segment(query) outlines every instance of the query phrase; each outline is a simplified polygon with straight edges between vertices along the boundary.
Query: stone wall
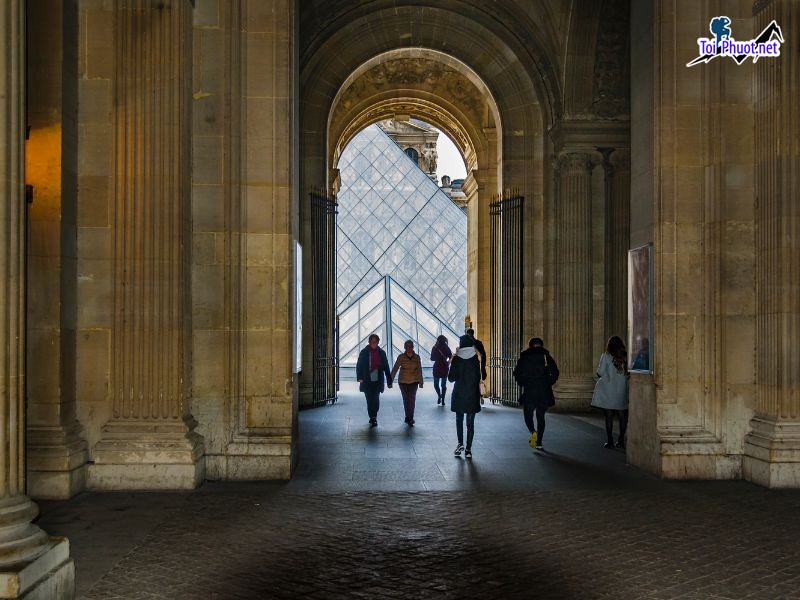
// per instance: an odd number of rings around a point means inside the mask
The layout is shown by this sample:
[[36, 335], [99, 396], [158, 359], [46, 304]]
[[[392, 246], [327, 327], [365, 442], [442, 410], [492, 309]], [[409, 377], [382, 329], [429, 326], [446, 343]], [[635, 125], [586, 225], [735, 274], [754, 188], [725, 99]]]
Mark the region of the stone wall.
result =
[[[654, 369], [656, 432], [660, 442], [660, 475], [671, 478], [727, 479], [741, 476], [742, 441], [754, 406], [755, 297], [754, 292], [753, 133], [752, 65], [739, 66], [727, 59], [692, 68], [684, 66], [697, 52], [696, 39], [707, 32], [710, 15], [700, 3], [678, 0], [657, 4], [651, 17], [642, 6], [636, 10], [634, 46], [643, 49], [633, 65], [632, 79], [646, 101], [648, 81], [652, 81], [654, 100], [652, 113], [645, 101], [635, 106], [632, 127], [637, 132], [632, 160], [632, 245], [653, 242], [655, 250], [655, 363]], [[652, 424], [652, 401], [646, 385], [632, 387], [632, 419]], [[728, 11], [736, 26], [736, 38], [747, 39], [753, 29], [749, 6], [742, 3]], [[648, 131], [652, 131], [653, 163], [649, 163]], [[652, 64], [644, 60], [651, 43], [654, 50]], [[647, 466], [653, 464], [633, 453], [634, 462]], [[646, 40], [650, 22], [653, 26], [653, 39]]]
[[296, 131], [296, 47], [294, 4], [289, 1], [267, 3], [200, 0], [196, 3], [194, 24], [193, 139], [193, 262], [192, 267], [193, 337], [193, 389], [192, 410], [199, 423], [199, 432], [206, 438], [207, 470], [209, 479], [288, 479], [293, 468], [296, 409], [296, 387], [292, 361], [294, 342], [294, 242], [297, 238]]

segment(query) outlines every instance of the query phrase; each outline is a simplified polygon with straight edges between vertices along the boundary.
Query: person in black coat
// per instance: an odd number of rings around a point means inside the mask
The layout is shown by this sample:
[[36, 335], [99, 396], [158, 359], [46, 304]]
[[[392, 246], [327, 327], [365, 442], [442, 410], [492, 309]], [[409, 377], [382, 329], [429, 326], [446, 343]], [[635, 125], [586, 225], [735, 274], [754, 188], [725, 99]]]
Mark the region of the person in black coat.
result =
[[[456, 420], [458, 444], [454, 452], [454, 456], [460, 456], [463, 451], [466, 459], [472, 459], [472, 453], [471, 447], [474, 435], [474, 415], [481, 411], [480, 397], [480, 387], [481, 375], [480, 364], [472, 336], [466, 335], [460, 337], [459, 348], [452, 359], [447, 380], [454, 383], [451, 399], [451, 411], [456, 412]], [[467, 432], [466, 449], [464, 445], [463, 427], [466, 415]]]
[[360, 391], [365, 394], [369, 418], [370, 427], [377, 427], [377, 416], [379, 409], [379, 398], [384, 389], [384, 380], [390, 390], [392, 386], [392, 380], [387, 355], [379, 346], [379, 335], [373, 334], [368, 337], [368, 345], [360, 352], [356, 368], [356, 374], [360, 387]]
[[[534, 337], [530, 340], [528, 349], [522, 352], [513, 372], [516, 382], [523, 388], [523, 392], [519, 400], [523, 407], [525, 423], [530, 433], [529, 442], [530, 446], [542, 451], [545, 426], [545, 416], [547, 409], [555, 404], [555, 399], [552, 387], [558, 379], [559, 373], [557, 364], [543, 344], [542, 339]], [[536, 427], [533, 421], [534, 411], [536, 415]]]
[[483, 342], [475, 337], [475, 332], [473, 328], [466, 329], [466, 334], [473, 338], [474, 346], [479, 358], [481, 370], [481, 380], [487, 380], [487, 354]]

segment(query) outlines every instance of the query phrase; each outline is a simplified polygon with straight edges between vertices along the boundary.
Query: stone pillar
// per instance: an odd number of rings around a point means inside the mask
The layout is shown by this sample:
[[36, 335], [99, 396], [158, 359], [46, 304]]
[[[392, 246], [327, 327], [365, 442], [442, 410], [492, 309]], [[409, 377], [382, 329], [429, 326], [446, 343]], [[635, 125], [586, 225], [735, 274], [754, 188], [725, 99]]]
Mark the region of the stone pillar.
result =
[[191, 40], [192, 7], [189, 0], [171, 0], [159, 3], [123, 0], [115, 4], [115, 136], [113, 252], [113, 298], [114, 316], [111, 344], [111, 380], [112, 414], [95, 449], [95, 462], [89, 469], [88, 484], [91, 489], [192, 489], [204, 479], [203, 439], [192, 430], [196, 424], [189, 413], [189, 248], [190, 222], [189, 199]]
[[57, 7], [48, 0], [28, 0], [27, 20], [36, 25], [28, 30], [28, 84], [27, 99], [26, 183], [32, 186], [34, 199], [28, 210], [27, 289], [27, 369], [36, 375], [27, 385], [27, 452], [28, 492], [33, 498], [66, 499], [84, 489], [87, 444], [81, 435], [82, 428], [76, 417], [76, 387], [77, 255], [76, 251], [77, 185], [77, 51], [78, 23], [76, 2], [62, 2]]
[[580, 409], [588, 406], [593, 391], [592, 320], [592, 256], [591, 252], [592, 196], [592, 160], [588, 153], [573, 152], [560, 155], [558, 163], [559, 179], [557, 218], [558, 239], [556, 265], [558, 273], [557, 308], [555, 357], [560, 367], [561, 375], [555, 391], [561, 409]]
[[756, 2], [755, 31], [761, 31], [774, 19], [781, 27], [787, 43], [779, 59], [759, 62], [754, 74], [755, 94], [756, 231], [756, 411], [745, 439], [743, 472], [745, 479], [770, 487], [800, 487], [800, 369], [796, 366], [800, 352], [800, 203], [800, 143], [796, 134], [800, 125], [800, 61], [797, 50], [795, 33], [800, 26], [800, 6], [792, 0], [776, 0], [770, 3]]
[[2, 197], [0, 201], [0, 314], [0, 455], [0, 598], [66, 599], [74, 597], [74, 569], [66, 539], [49, 538], [41, 529], [31, 523], [39, 509], [25, 494], [25, 236], [24, 158], [24, 72], [25, 25], [24, 4], [21, 0], [8, 0], [0, 11], [0, 40], [5, 51], [0, 62], [0, 78], [3, 88], [0, 94], [0, 133], [4, 155], [0, 165], [0, 181]]
[[618, 335], [627, 343], [627, 256], [630, 245], [630, 151], [626, 149], [614, 149], [604, 162], [606, 178], [606, 200], [605, 287], [606, 291], [605, 312], [605, 342], [611, 335]]

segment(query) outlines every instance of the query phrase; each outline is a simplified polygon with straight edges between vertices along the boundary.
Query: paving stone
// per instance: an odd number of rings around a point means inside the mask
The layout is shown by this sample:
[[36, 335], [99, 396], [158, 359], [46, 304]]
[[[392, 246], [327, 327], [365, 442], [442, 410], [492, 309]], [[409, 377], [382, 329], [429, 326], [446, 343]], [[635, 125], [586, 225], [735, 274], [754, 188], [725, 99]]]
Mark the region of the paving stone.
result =
[[[765, 490], [743, 482], [663, 482], [624, 464], [624, 453], [597, 451], [602, 431], [591, 422], [560, 415], [549, 419], [552, 443], [544, 456], [524, 447], [527, 439], [518, 410], [487, 406], [492, 415], [479, 431], [483, 437], [472, 463], [452, 457], [453, 433], [445, 427], [452, 419], [432, 406], [417, 412], [418, 429], [427, 428], [425, 452], [417, 452], [416, 430], [409, 446], [402, 423], [386, 423], [377, 434], [363, 434], [362, 406], [345, 398], [335, 406], [300, 414], [301, 437], [309, 420], [318, 427], [312, 439], [301, 438], [300, 463], [292, 483], [209, 483], [192, 494], [85, 494], [67, 503], [44, 504], [43, 524], [50, 533], [72, 536], [79, 586], [87, 600], [279, 599], [398, 598], [428, 599], [620, 598], [800, 599], [800, 492]], [[325, 415], [350, 421], [349, 433], [342, 439], [341, 426], [325, 435]], [[518, 439], [519, 455], [504, 440], [493, 446], [494, 433]], [[399, 447], [404, 456], [373, 456]], [[81, 577], [92, 560], [91, 581]], [[103, 524], [93, 538], [92, 526]]]

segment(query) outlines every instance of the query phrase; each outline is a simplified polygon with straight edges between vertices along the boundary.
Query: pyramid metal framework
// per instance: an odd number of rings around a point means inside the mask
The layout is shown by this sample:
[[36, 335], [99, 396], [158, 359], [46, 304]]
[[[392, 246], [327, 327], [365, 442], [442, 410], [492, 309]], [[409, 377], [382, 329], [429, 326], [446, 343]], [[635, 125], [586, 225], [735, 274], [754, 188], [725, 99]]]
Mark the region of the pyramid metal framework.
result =
[[[337, 307], [340, 317], [387, 276], [437, 321], [441, 321], [441, 328], [453, 332], [462, 330], [467, 307], [467, 217], [379, 126], [373, 125], [356, 135], [343, 152], [339, 162], [341, 185], [338, 195], [337, 244]], [[340, 364], [346, 367], [349, 357], [344, 338], [345, 328], [340, 321]], [[373, 312], [368, 322], [375, 332], [386, 331], [386, 322], [377, 320]]]
[[424, 366], [431, 366], [429, 350], [433, 347], [439, 335], [445, 335], [454, 348], [459, 335], [418, 302], [389, 276], [385, 276], [339, 316], [340, 338], [340, 365], [344, 367], [355, 367], [360, 350], [367, 344], [368, 336], [377, 332], [391, 362], [404, 351], [404, 340], [412, 340]]

